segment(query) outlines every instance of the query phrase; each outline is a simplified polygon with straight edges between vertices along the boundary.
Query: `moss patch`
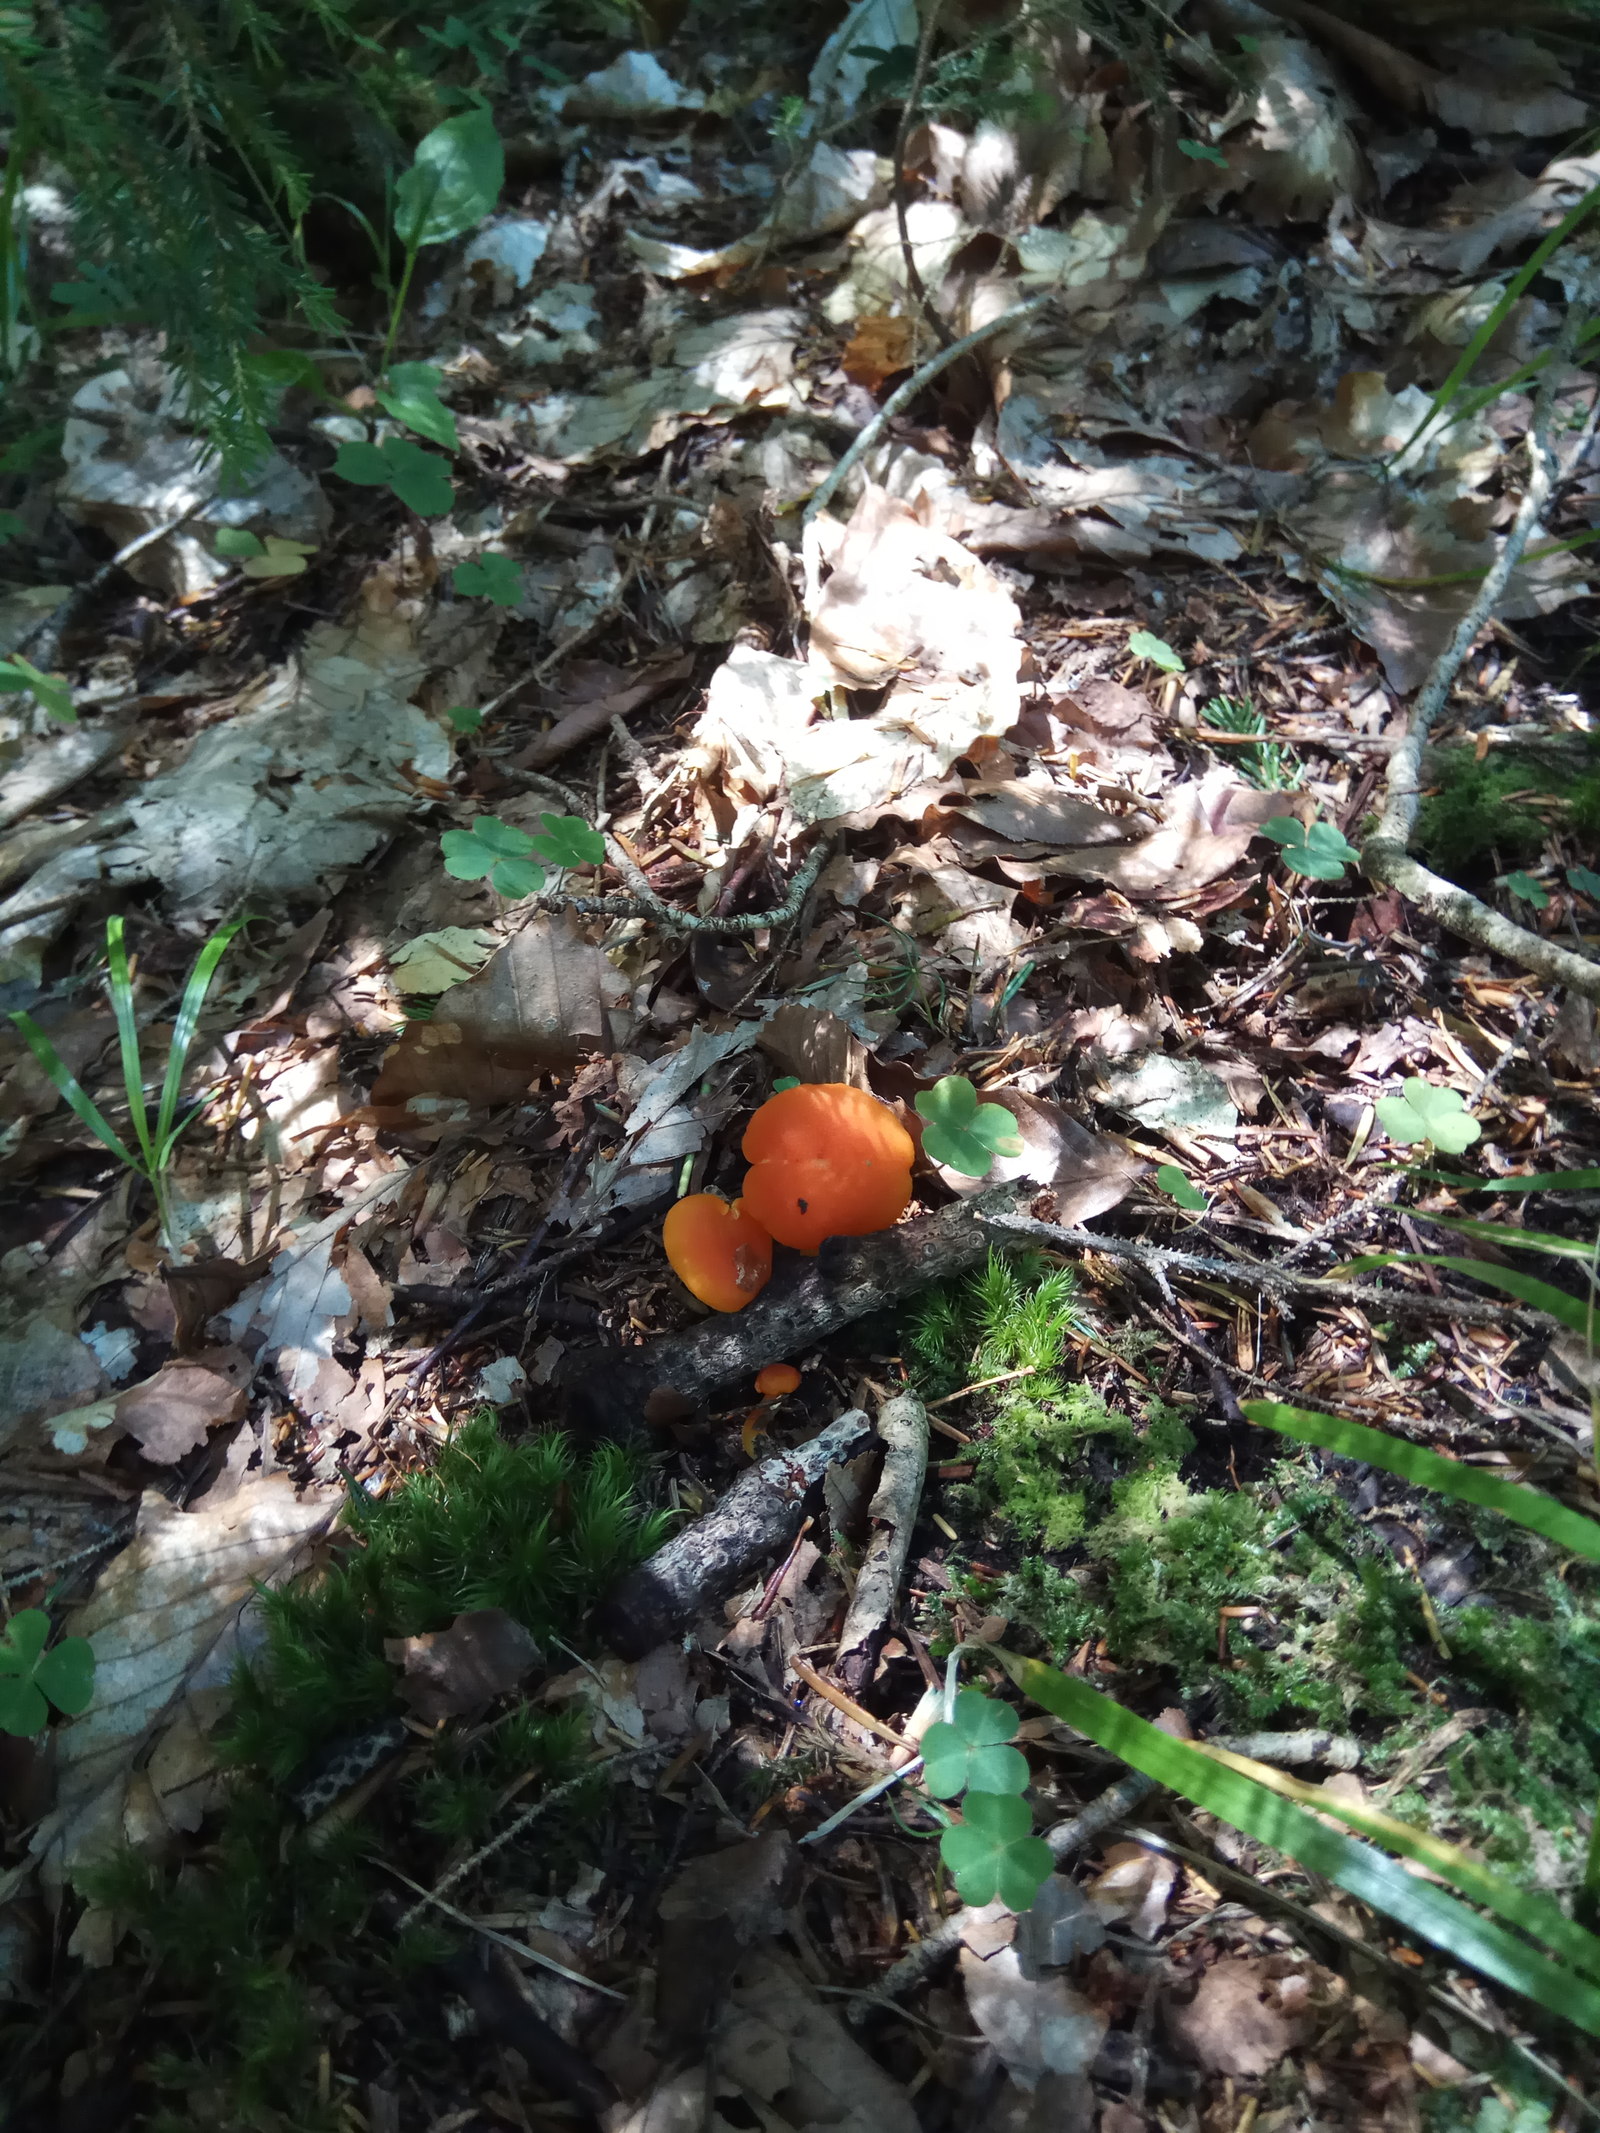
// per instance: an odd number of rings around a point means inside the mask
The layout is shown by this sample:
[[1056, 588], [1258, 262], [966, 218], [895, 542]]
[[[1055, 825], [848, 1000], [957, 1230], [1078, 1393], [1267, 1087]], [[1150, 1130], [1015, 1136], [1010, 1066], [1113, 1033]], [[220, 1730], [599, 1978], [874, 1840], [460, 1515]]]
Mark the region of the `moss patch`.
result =
[[[1429, 767], [1436, 789], [1421, 804], [1415, 841], [1418, 850], [1438, 871], [1455, 880], [1494, 861], [1505, 867], [1538, 857], [1551, 826], [1564, 826], [1591, 851], [1600, 835], [1600, 763], [1575, 778], [1570, 763], [1559, 765], [1523, 749], [1493, 750], [1478, 762], [1474, 748], [1443, 749]], [[1534, 808], [1529, 802], [1553, 795], [1559, 806]]]

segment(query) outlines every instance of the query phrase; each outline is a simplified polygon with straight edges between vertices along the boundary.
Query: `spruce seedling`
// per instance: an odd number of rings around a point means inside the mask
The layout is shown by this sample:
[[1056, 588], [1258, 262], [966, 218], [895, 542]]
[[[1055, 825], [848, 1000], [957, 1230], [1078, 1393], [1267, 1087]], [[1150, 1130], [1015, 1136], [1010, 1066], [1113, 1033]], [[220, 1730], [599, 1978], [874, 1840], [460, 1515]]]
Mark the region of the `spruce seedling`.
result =
[[930, 1160], [972, 1177], [986, 1177], [996, 1156], [1018, 1156], [1024, 1148], [1012, 1113], [1001, 1105], [980, 1103], [974, 1085], [964, 1076], [949, 1074], [915, 1098], [915, 1108], [925, 1122], [922, 1140], [923, 1150]]
[[93, 1696], [95, 1664], [93, 1649], [87, 1638], [70, 1637], [46, 1651], [50, 1620], [42, 1609], [24, 1609], [13, 1615], [0, 1642], [0, 1730], [18, 1737], [37, 1736], [47, 1723], [50, 1705], [66, 1715], [75, 1717], [88, 1708]]
[[62, 1060], [44, 1032], [27, 1013], [12, 1010], [11, 1017], [41, 1067], [69, 1105], [113, 1156], [146, 1182], [154, 1198], [162, 1247], [170, 1253], [177, 1251], [167, 1187], [168, 1175], [179, 1139], [210, 1096], [202, 1094], [181, 1117], [178, 1109], [186, 1066], [204, 1003], [223, 954], [246, 920], [238, 919], [217, 930], [204, 944], [188, 976], [176, 1018], [155, 1122], [152, 1126], [147, 1110], [132, 977], [125, 944], [123, 918], [115, 915], [107, 920], [107, 985], [117, 1026], [125, 1089], [136, 1148], [129, 1148]]

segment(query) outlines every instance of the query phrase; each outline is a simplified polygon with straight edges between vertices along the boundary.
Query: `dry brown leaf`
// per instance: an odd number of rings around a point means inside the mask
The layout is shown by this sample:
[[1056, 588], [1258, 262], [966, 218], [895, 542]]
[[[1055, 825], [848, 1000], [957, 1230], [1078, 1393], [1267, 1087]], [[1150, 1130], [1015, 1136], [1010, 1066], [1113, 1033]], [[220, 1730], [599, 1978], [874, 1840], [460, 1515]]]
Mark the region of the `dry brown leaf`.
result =
[[1168, 2022], [1175, 2039], [1206, 2071], [1238, 2078], [1257, 2078], [1271, 2071], [1298, 2041], [1301, 2026], [1281, 2011], [1267, 1965], [1259, 1959], [1225, 1958], [1206, 1971], [1195, 1998], [1186, 2006], [1169, 2011]]
[[875, 394], [895, 374], [909, 367], [914, 359], [916, 340], [915, 323], [910, 317], [878, 315], [861, 317], [840, 361], [846, 377]]
[[1033, 1980], [1024, 1977], [1014, 1945], [983, 1960], [965, 1947], [959, 1959], [971, 2016], [1020, 2087], [1031, 2090], [1047, 2075], [1084, 2075], [1095, 2058], [1109, 2023], [1105, 2014], [1058, 1975], [1048, 1974]]
[[1029, 1179], [1053, 1192], [1056, 1221], [1069, 1226], [1081, 1224], [1119, 1204], [1150, 1166], [1115, 1142], [1092, 1132], [1055, 1104], [1010, 1088], [984, 1089], [982, 1099], [1012, 1112], [1023, 1147], [1019, 1156], [997, 1156], [983, 1178], [967, 1177], [942, 1165], [934, 1166], [941, 1180], [959, 1196], [971, 1196], [1012, 1180]]
[[1024, 780], [1012, 778], [998, 783], [969, 786], [946, 802], [951, 811], [975, 822], [996, 835], [1020, 841], [1077, 847], [1125, 843], [1128, 839], [1128, 825], [1098, 807], [1063, 790], [1046, 778]]
[[86, 1713], [59, 1734], [58, 1808], [37, 1833], [32, 1847], [56, 1887], [88, 1861], [104, 1857], [123, 1841], [129, 1771], [134, 1753], [233, 1623], [258, 1583], [281, 1577], [306, 1539], [330, 1520], [338, 1504], [322, 1498], [298, 1499], [286, 1477], [255, 1475], [214, 1505], [204, 1499], [195, 1511], [180, 1512], [155, 1491], [145, 1493], [134, 1541], [107, 1569], [91, 1599], [67, 1623], [70, 1633], [89, 1637], [96, 1657], [95, 1699]]
[[502, 1608], [487, 1608], [459, 1614], [447, 1630], [384, 1641], [384, 1657], [403, 1668], [398, 1691], [417, 1717], [429, 1724], [474, 1712], [515, 1687], [542, 1659], [541, 1649], [530, 1633]]
[[246, 1411], [253, 1364], [237, 1347], [217, 1347], [168, 1363], [152, 1378], [128, 1390], [116, 1401], [115, 1419], [139, 1443], [145, 1457], [157, 1464], [171, 1464], [205, 1441], [211, 1428], [238, 1420]]
[[1191, 894], [1226, 873], [1241, 860], [1264, 822], [1277, 816], [1306, 812], [1311, 803], [1297, 796], [1256, 791], [1224, 767], [1209, 770], [1201, 780], [1180, 787], [1167, 800], [1162, 828], [1126, 845], [1062, 853], [1030, 864], [1035, 874], [1104, 881], [1129, 896], [1173, 899]]
[[694, 666], [693, 653], [678, 653], [647, 665], [635, 679], [584, 698], [567, 709], [546, 732], [538, 734], [513, 760], [519, 768], [542, 770], [579, 745], [607, 731], [613, 717], [626, 718], [690, 676]]
[[570, 1065], [601, 1042], [606, 1029], [600, 979], [602, 954], [583, 934], [573, 913], [530, 918], [475, 976], [440, 996], [432, 1020], [410, 1023], [399, 1043], [386, 1056], [370, 1097], [373, 1112], [420, 1115], [416, 1098], [453, 1098], [479, 1107], [517, 1102], [538, 1073]]
[[867, 1047], [838, 1016], [802, 1002], [790, 1002], [771, 1015], [757, 1033], [756, 1044], [773, 1062], [781, 1076], [792, 1075], [805, 1083], [839, 1083], [867, 1089]]

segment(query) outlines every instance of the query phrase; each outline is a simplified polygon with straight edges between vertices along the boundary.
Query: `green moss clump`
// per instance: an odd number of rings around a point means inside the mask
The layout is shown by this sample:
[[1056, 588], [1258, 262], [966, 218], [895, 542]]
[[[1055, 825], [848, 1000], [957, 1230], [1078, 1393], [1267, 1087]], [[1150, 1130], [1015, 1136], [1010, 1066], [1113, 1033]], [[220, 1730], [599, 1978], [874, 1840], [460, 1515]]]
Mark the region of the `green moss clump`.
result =
[[1436, 869], [1452, 879], [1496, 861], [1505, 867], [1538, 856], [1547, 839], [1546, 815], [1512, 796], [1557, 794], [1564, 808], [1560, 820], [1582, 841], [1592, 845], [1600, 836], [1600, 767], [1574, 778], [1570, 765], [1562, 767], [1542, 758], [1536, 750], [1508, 749], [1492, 751], [1479, 762], [1472, 748], [1442, 750], [1431, 770], [1437, 787], [1421, 804], [1415, 840], [1417, 849]]
[[209, 2124], [318, 2133], [345, 2120], [316, 2102], [316, 2060], [335, 2012], [346, 2025], [358, 2008], [406, 1994], [418, 1964], [440, 1960], [455, 1945], [427, 1922], [396, 1938], [366, 1932], [377, 1899], [397, 1886], [374, 1862], [388, 1855], [415, 1881], [432, 1881], [452, 1851], [481, 1844], [501, 1821], [507, 1789], [517, 1784], [519, 1807], [558, 1783], [569, 1788], [536, 1827], [542, 1865], [559, 1863], [604, 1798], [604, 1775], [570, 1786], [587, 1765], [585, 1715], [518, 1706], [474, 1733], [441, 1732], [424, 1769], [379, 1794], [372, 1816], [307, 1829], [280, 1788], [328, 1743], [396, 1713], [395, 1668], [383, 1658], [383, 1640], [446, 1627], [462, 1610], [501, 1606], [541, 1638], [577, 1636], [585, 1607], [662, 1539], [665, 1519], [638, 1506], [635, 1463], [611, 1446], [584, 1460], [557, 1434], [509, 1444], [486, 1414], [459, 1427], [429, 1472], [408, 1477], [379, 1501], [352, 1492], [339, 1554], [316, 1575], [263, 1598], [265, 1647], [237, 1672], [222, 1747], [237, 1773], [217, 1826], [174, 1873], [130, 1852], [94, 1870], [85, 1893], [130, 1923], [173, 1993], [190, 2003], [185, 2051], [164, 2050], [144, 2062], [157, 2092], [187, 2099], [144, 2120], [152, 2129]]

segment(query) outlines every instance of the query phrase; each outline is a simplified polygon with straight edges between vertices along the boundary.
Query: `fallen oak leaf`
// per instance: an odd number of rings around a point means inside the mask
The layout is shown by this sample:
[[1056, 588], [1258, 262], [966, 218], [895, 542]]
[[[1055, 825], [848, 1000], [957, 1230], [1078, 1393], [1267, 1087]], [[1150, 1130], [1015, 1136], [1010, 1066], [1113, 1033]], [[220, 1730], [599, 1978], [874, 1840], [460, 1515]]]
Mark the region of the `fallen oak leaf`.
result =
[[138, 1442], [145, 1457], [156, 1464], [173, 1464], [205, 1441], [211, 1429], [241, 1419], [248, 1406], [248, 1386], [255, 1366], [240, 1349], [222, 1346], [167, 1363], [153, 1377], [125, 1391], [115, 1403], [114, 1420]]
[[418, 1718], [429, 1724], [476, 1711], [517, 1686], [532, 1669], [543, 1664], [543, 1652], [531, 1634], [502, 1608], [486, 1608], [459, 1614], [448, 1629], [384, 1642], [384, 1657], [403, 1668], [398, 1691]]

